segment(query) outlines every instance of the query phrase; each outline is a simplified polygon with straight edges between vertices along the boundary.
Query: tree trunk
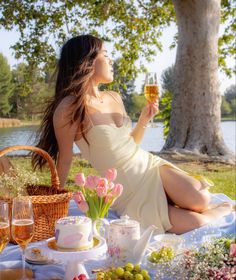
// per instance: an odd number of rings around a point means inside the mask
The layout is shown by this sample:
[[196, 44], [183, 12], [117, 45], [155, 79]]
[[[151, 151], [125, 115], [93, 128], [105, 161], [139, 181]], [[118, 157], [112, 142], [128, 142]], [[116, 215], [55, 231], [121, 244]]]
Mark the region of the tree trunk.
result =
[[220, 0], [173, 0], [174, 6], [176, 13], [178, 29], [178, 44], [174, 74], [174, 82], [175, 86], [171, 117], [169, 134], [162, 151], [174, 151], [182, 153], [206, 154], [210, 156], [215, 156], [231, 160], [233, 155], [226, 146], [223, 139], [220, 125], [221, 121], [221, 115], [220, 110], [221, 98], [218, 77], [218, 36], [220, 20]]

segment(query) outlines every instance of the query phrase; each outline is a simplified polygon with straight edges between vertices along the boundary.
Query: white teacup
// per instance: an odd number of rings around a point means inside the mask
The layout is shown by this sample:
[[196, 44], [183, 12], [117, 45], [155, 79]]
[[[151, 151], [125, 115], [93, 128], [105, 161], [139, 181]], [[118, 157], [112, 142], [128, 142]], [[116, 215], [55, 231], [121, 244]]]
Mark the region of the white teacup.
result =
[[62, 218], [56, 221], [55, 226], [55, 238], [57, 246], [61, 248], [66, 249], [85, 250], [91, 248], [93, 245], [93, 240], [92, 221], [90, 218], [83, 216], [70, 216], [68, 217]]

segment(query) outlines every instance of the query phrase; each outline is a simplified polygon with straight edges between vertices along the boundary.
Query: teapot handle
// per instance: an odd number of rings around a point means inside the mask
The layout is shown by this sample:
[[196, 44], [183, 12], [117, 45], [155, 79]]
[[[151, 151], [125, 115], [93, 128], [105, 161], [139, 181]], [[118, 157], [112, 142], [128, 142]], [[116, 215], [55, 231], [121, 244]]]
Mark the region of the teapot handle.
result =
[[95, 236], [97, 236], [102, 237], [106, 239], [107, 231], [107, 227], [109, 226], [109, 222], [105, 219], [103, 218], [99, 218], [94, 221], [93, 222], [93, 232]]

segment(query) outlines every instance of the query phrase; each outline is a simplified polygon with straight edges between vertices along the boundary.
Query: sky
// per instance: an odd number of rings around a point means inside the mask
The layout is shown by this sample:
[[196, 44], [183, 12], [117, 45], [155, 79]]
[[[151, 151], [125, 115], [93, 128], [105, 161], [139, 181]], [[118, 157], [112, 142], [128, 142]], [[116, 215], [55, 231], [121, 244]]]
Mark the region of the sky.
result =
[[[175, 63], [176, 48], [170, 50], [169, 47], [173, 41], [173, 38], [177, 31], [177, 28], [175, 24], [173, 24], [169, 27], [163, 31], [163, 36], [161, 37], [161, 41], [163, 45], [163, 52], [158, 51], [156, 57], [155, 55], [154, 61], [150, 63], [146, 63], [147, 68], [151, 72], [157, 72], [158, 82], [160, 86], [160, 78], [163, 70]], [[9, 47], [18, 41], [19, 35], [16, 30], [9, 31], [3, 30], [5, 29], [0, 29], [0, 51], [7, 59], [11, 67], [22, 61], [14, 59], [14, 51]], [[226, 75], [219, 71], [219, 77], [221, 94], [223, 94], [226, 88], [235, 83], [235, 77], [229, 78]], [[144, 82], [144, 74], [140, 74], [137, 79], [135, 84], [136, 86], [136, 91], [139, 92]], [[236, 64], [233, 58], [227, 61], [231, 66]], [[112, 53], [112, 49], [107, 45], [108, 53]]]

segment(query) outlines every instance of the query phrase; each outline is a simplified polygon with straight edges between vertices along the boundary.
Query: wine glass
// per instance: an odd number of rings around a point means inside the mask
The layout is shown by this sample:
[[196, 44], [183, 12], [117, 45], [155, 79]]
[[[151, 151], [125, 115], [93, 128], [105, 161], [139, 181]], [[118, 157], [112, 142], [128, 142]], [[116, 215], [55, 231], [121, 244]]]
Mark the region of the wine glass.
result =
[[[147, 102], [154, 103], [159, 97], [159, 95], [157, 83], [157, 76], [155, 72], [149, 72], [146, 74], [145, 83], [145, 89], [144, 87], [145, 98], [149, 101]], [[151, 120], [151, 127], [156, 127], [153, 123], [153, 117]]]
[[22, 251], [22, 269], [23, 267], [22, 279], [27, 279], [25, 272], [25, 251], [27, 246], [33, 238], [34, 226], [33, 212], [32, 207], [32, 203], [30, 199], [26, 197], [17, 197], [13, 199], [12, 214], [12, 236], [17, 244], [21, 247]]
[[10, 238], [10, 228], [9, 224], [8, 207], [8, 203], [6, 202], [0, 201], [0, 253], [1, 253], [8, 243]]

